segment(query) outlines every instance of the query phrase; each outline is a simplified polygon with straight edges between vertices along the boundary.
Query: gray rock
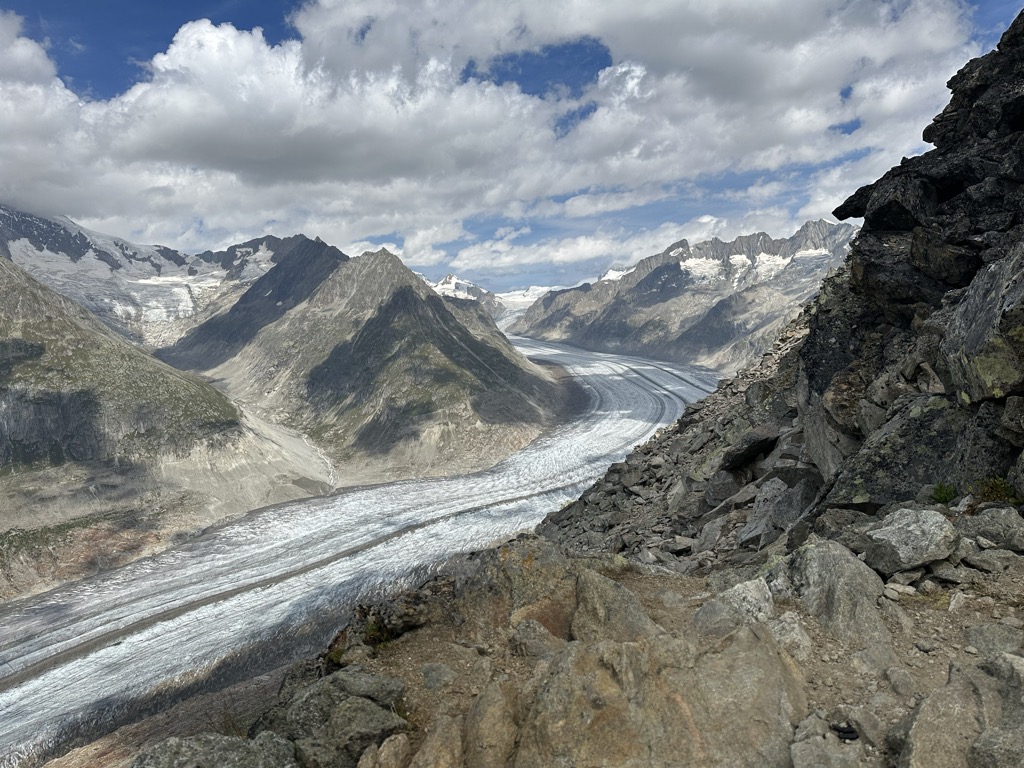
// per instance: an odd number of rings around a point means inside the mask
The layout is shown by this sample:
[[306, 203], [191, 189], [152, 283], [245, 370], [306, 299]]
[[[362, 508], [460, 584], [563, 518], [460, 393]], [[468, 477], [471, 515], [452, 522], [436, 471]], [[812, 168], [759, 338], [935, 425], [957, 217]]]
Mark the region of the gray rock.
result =
[[715, 518], [707, 522], [703, 527], [692, 548], [693, 554], [698, 554], [712, 549], [721, 537], [724, 528], [728, 521], [725, 515]]
[[983, 510], [976, 515], [961, 515], [955, 521], [956, 526], [963, 536], [972, 538], [983, 537], [995, 543], [998, 547], [1024, 553], [1024, 520], [1015, 507], [1003, 507]]
[[721, 470], [711, 477], [705, 490], [704, 497], [709, 507], [713, 508], [732, 496], [740, 490], [740, 485], [733, 474], [725, 470]]
[[994, 657], [1004, 653], [1018, 654], [1024, 645], [1024, 634], [1020, 629], [997, 623], [984, 623], [967, 627], [966, 636], [968, 643], [976, 648], [981, 655]]
[[573, 639], [585, 641], [611, 640], [627, 642], [659, 634], [664, 631], [650, 619], [634, 594], [619, 584], [589, 569], [584, 569], [578, 576], [576, 595], [576, 608], [573, 615], [571, 629]]
[[835, 506], [861, 505], [874, 510], [889, 503], [915, 498], [921, 486], [949, 481], [956, 476], [957, 466], [951, 449], [970, 418], [943, 397], [919, 395], [908, 397], [894, 405], [888, 422], [869, 436], [857, 453], [845, 461], [833, 487], [826, 498], [826, 503]]
[[422, 666], [422, 672], [425, 688], [436, 691], [450, 686], [456, 680], [456, 673], [449, 667], [440, 663], [429, 663]]
[[1024, 260], [1024, 249], [1015, 248], [1008, 257], [980, 269], [953, 313], [940, 348], [956, 388], [963, 398], [972, 401], [1003, 397], [1024, 382], [1024, 369], [1019, 352], [1020, 320], [1014, 309], [1024, 298], [1024, 284], [1018, 279]]
[[815, 500], [818, 489], [818, 482], [806, 479], [800, 480], [792, 487], [788, 487], [780, 478], [774, 478], [765, 482], [752, 510], [749, 515], [747, 525], [737, 534], [740, 544], [755, 543], [759, 549], [770, 544], [795, 524]]
[[953, 669], [946, 686], [931, 693], [892, 734], [898, 748], [898, 767], [903, 768], [961, 768], [967, 765], [968, 750], [981, 734], [992, 713], [991, 707], [995, 700], [993, 683], [986, 676], [976, 671]]
[[365, 673], [361, 670], [352, 668], [345, 668], [329, 676], [330, 684], [352, 695], [370, 699], [385, 707], [390, 707], [401, 697], [405, 690], [405, 684], [401, 679], [385, 675]]
[[812, 649], [812, 641], [796, 614], [790, 611], [773, 620], [768, 622], [768, 627], [779, 644], [797, 661], [802, 661], [808, 658]]
[[970, 748], [967, 761], [969, 768], [1018, 768], [1024, 761], [1024, 658], [1006, 652], [986, 668], [998, 681], [1002, 706], [998, 718], [990, 715], [984, 722], [989, 725]]
[[764, 425], [755, 428], [743, 434], [736, 443], [727, 449], [721, 460], [721, 469], [731, 471], [740, 469], [752, 462], [760, 455], [767, 454], [773, 449], [779, 437], [779, 429], [773, 425]]
[[676, 535], [662, 544], [662, 549], [674, 555], [679, 555], [684, 554], [692, 550], [696, 540], [690, 537]]
[[884, 586], [880, 577], [844, 547], [835, 542], [813, 539], [794, 553], [789, 568], [789, 577], [795, 594], [806, 609], [819, 620], [829, 633], [857, 648], [891, 649], [891, 637], [875, 606], [876, 600], [882, 593]]
[[859, 742], [843, 743], [833, 733], [827, 733], [822, 736], [795, 743], [791, 747], [792, 768], [860, 768], [862, 759], [864, 755], [863, 748]]
[[774, 602], [771, 593], [763, 577], [737, 584], [723, 592], [715, 598], [704, 603], [693, 616], [693, 624], [697, 631], [706, 636], [723, 636], [741, 626], [755, 622], [766, 623], [774, 616]]
[[916, 691], [916, 686], [912, 677], [909, 672], [899, 667], [890, 667], [885, 673], [887, 679], [892, 687], [893, 691], [900, 696], [907, 697], [914, 695]]
[[936, 509], [900, 508], [883, 518], [881, 527], [867, 533], [872, 542], [866, 553], [865, 562], [874, 569], [888, 575], [944, 559], [950, 555], [956, 542], [957, 534], [951, 523]]
[[332, 675], [304, 689], [287, 705], [285, 716], [285, 736], [295, 742], [297, 756], [302, 765], [314, 768], [345, 768], [356, 765], [360, 757], [369, 745], [408, 728], [409, 724], [391, 711], [366, 698], [351, 695], [346, 689], [346, 679]]
[[441, 716], [430, 725], [423, 743], [407, 768], [463, 768], [462, 732], [463, 728], [463, 719], [446, 716]]
[[185, 738], [172, 737], [144, 750], [132, 764], [132, 768], [205, 768], [209, 766], [219, 768], [298, 768], [292, 744], [273, 733], [265, 732], [258, 735], [254, 740], [211, 734]]
[[411, 754], [411, 745], [408, 737], [404, 732], [387, 738], [379, 747], [375, 744], [370, 745], [360, 758], [357, 768], [406, 768]]
[[992, 549], [970, 553], [962, 559], [962, 563], [987, 573], [1001, 573], [1014, 565], [1019, 560], [1020, 556], [1008, 550]]

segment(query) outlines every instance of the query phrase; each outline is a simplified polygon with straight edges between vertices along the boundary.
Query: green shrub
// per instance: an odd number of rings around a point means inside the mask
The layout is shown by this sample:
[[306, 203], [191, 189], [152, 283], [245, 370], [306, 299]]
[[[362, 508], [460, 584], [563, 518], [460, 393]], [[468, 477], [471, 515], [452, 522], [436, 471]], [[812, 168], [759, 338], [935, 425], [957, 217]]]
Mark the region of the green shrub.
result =
[[932, 499], [936, 502], [942, 504], [947, 504], [955, 499], [958, 494], [955, 486], [947, 483], [937, 483], [934, 487], [932, 494]]
[[992, 502], [1005, 502], [1013, 504], [1021, 503], [1013, 486], [1005, 478], [995, 477], [978, 480], [970, 486], [969, 490], [977, 503]]

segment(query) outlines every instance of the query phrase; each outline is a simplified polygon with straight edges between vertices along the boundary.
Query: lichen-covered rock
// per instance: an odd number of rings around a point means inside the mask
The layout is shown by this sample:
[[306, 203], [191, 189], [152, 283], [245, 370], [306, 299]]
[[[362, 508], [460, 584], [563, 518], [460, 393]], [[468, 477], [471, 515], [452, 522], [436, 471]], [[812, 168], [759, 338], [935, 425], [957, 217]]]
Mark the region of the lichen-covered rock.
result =
[[882, 427], [869, 436], [857, 453], [846, 460], [836, 481], [826, 500], [827, 504], [835, 506], [859, 505], [873, 510], [889, 503], [915, 497], [922, 485], [948, 482], [955, 472], [954, 446], [969, 417], [945, 398], [921, 395], [905, 400]]
[[957, 532], [943, 514], [936, 509], [900, 508], [887, 515], [882, 521], [881, 526], [867, 533], [872, 542], [865, 554], [865, 564], [888, 576], [897, 572], [909, 570], [936, 561], [943, 560], [951, 554], [957, 539]]
[[1002, 397], [1020, 390], [1024, 382], [1024, 282], [1020, 274], [1024, 265], [1024, 247], [1017, 245], [1005, 259], [985, 266], [974, 279], [952, 316], [941, 349], [959, 395], [966, 402]]
[[172, 737], [146, 750], [138, 756], [132, 764], [133, 768], [298, 768], [292, 744], [274, 733], [262, 733], [254, 740], [211, 734], [207, 734], [186, 738]]
[[957, 517], [954, 523], [962, 535], [975, 539], [980, 536], [993, 542], [1000, 547], [1017, 552], [1024, 552], [1024, 519], [1014, 506], [985, 509], [975, 515]]

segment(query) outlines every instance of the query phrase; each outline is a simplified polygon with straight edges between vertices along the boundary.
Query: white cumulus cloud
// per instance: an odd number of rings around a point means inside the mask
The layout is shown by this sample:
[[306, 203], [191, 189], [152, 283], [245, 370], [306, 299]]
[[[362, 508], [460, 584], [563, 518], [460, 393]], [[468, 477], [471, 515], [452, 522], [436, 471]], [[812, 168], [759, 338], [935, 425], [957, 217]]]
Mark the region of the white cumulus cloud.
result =
[[[852, 191], [907, 155], [921, 152], [920, 131], [949, 98], [944, 83], [977, 50], [967, 8], [960, 0], [619, 0], [582, 4], [577, 0], [514, 0], [504, 3], [381, 0], [311, 0], [292, 16], [296, 39], [272, 46], [260, 33], [198, 20], [183, 25], [130, 89], [106, 101], [77, 95], [60, 80], [43, 42], [25, 38], [18, 16], [0, 13], [0, 201], [42, 212], [67, 214], [96, 229], [191, 250], [218, 247], [267, 232], [283, 235], [301, 231], [342, 245], [392, 241], [410, 263], [510, 277], [520, 265], [589, 265], [600, 259], [625, 264], [661, 250], [675, 239], [705, 232], [733, 236], [741, 226], [787, 236], [805, 219], [826, 215]], [[532, 96], [513, 84], [461, 77], [471, 60], [483, 72], [494, 58], [583, 38], [599, 40], [613, 60], [577, 98], [567, 91]], [[559, 129], [559, 120], [576, 110], [581, 118], [570, 130]]]

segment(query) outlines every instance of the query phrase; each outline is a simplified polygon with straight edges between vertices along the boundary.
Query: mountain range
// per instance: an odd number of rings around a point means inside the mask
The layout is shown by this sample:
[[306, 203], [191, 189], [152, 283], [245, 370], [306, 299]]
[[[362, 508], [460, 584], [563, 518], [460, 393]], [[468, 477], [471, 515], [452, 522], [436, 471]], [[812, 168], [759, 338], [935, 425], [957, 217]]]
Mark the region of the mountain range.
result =
[[705, 365], [728, 373], [758, 358], [783, 328], [813, 295], [828, 272], [842, 263], [857, 228], [821, 220], [804, 224], [791, 238], [775, 239], [764, 233], [742, 236], [730, 242], [714, 239], [691, 246], [684, 240], [672, 244], [661, 253], [642, 260], [632, 268], [611, 270], [596, 282], [545, 294], [508, 328], [511, 333], [544, 340], [568, 342], [587, 349], [637, 355]]
[[338, 486], [481, 469], [522, 447], [562, 417], [575, 389], [515, 351], [477, 301], [439, 296], [386, 250], [352, 258], [318, 239], [263, 237], [216, 252], [187, 255], [159, 246], [145, 246], [90, 231], [71, 222], [0, 208], [0, 541], [0, 596], [32, 590], [161, 548], [216, 521], [268, 504], [328, 492]]

